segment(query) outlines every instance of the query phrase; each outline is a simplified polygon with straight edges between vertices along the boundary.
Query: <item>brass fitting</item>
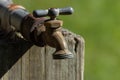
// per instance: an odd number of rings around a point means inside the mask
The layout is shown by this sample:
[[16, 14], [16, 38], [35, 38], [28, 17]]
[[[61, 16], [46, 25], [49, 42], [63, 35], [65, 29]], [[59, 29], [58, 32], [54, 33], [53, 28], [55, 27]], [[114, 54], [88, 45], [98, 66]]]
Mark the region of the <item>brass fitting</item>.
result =
[[57, 16], [61, 15], [65, 15], [72, 14], [73, 10], [70, 6], [69, 8], [51, 8], [47, 10], [35, 10], [33, 13], [34, 16], [37, 17], [41, 17], [48, 16], [51, 18], [47, 20], [45, 20], [44, 24], [45, 28], [45, 32], [44, 30], [42, 37], [43, 41], [45, 41], [45, 45], [46, 44], [52, 47], [56, 48], [56, 50], [53, 54], [53, 58], [56, 59], [64, 59], [73, 58], [73, 54], [68, 50], [67, 44], [62, 34], [61, 30], [63, 23], [63, 21], [59, 20], [56, 19]]
[[44, 35], [43, 38], [48, 45], [52, 47], [56, 48], [56, 50], [53, 54], [53, 58], [56, 59], [60, 59], [73, 58], [73, 54], [69, 51], [65, 40], [61, 32], [61, 27], [63, 23], [61, 20], [51, 20], [44, 23], [44, 24], [46, 28], [46, 30], [43, 35]]

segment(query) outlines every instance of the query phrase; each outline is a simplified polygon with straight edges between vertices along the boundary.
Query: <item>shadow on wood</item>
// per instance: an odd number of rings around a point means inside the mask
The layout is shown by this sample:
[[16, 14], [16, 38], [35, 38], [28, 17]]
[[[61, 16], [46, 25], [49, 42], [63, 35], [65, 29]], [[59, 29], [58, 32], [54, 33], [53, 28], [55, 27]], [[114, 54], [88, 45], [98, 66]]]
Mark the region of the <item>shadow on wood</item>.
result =
[[[6, 39], [6, 40], [1, 39], [1, 36], [0, 38], [0, 78], [15, 64], [19, 59], [20, 58], [21, 58], [24, 53], [32, 46], [32, 44], [22, 39], [17, 37], [17, 40]], [[16, 36], [17, 35], [14, 35], [14, 39]]]

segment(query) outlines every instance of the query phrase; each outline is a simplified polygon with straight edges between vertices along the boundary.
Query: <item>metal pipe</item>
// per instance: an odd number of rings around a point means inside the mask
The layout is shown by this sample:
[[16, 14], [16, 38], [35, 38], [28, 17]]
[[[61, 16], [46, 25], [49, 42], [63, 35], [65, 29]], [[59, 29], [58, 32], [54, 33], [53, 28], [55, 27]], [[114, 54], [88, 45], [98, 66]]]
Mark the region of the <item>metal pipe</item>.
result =
[[[25, 16], [26, 16], [30, 13], [26, 11], [25, 8], [19, 5], [17, 5], [13, 4], [10, 0], [10, 3], [8, 0], [4, 1], [6, 0], [1, 0], [0, 3], [0, 15], [1, 13], [0, 18], [1, 22], [1, 26], [3, 29], [7, 29], [7, 30], [11, 27], [9, 25], [11, 25], [15, 27], [17, 31], [18, 30], [19, 32], [21, 25], [21, 24]], [[4, 25], [7, 24], [8, 24], [8, 25]]]
[[21, 24], [25, 16], [26, 16], [30, 13], [28, 12], [23, 9], [16, 9], [12, 11], [11, 10], [9, 21], [10, 19], [10, 24], [13, 25], [16, 29], [17, 30], [19, 31], [21, 27]]

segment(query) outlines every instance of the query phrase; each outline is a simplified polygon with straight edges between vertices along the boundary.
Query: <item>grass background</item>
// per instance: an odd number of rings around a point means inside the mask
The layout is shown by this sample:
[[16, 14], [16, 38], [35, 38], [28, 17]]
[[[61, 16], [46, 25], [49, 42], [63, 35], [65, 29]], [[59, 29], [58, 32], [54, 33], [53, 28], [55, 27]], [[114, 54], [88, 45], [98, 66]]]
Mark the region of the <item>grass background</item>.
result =
[[74, 14], [70, 16], [60, 16], [59, 18], [63, 20], [64, 22], [64, 27], [70, 30], [75, 33], [80, 35], [84, 37], [86, 43], [85, 58], [85, 80], [120, 80], [120, 0], [13, 0], [15, 3], [23, 5], [25, 8], [31, 12], [36, 9], [44, 9], [52, 7], [61, 7], [72, 6], [74, 9]]

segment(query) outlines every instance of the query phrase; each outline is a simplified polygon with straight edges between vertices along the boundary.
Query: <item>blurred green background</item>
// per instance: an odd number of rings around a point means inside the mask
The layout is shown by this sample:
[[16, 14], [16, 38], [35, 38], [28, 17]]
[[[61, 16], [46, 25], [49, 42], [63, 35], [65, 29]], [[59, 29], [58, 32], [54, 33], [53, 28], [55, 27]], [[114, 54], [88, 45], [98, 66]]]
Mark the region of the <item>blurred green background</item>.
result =
[[75, 33], [80, 35], [84, 37], [86, 43], [85, 58], [85, 80], [120, 80], [120, 0], [13, 0], [15, 3], [20, 4], [24, 6], [31, 12], [35, 9], [45, 9], [51, 7], [61, 7], [72, 6], [74, 9], [74, 14], [69, 16], [64, 16], [58, 17], [64, 20], [64, 27], [70, 30]]

